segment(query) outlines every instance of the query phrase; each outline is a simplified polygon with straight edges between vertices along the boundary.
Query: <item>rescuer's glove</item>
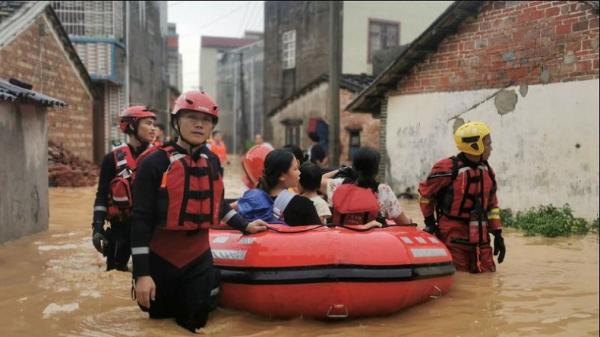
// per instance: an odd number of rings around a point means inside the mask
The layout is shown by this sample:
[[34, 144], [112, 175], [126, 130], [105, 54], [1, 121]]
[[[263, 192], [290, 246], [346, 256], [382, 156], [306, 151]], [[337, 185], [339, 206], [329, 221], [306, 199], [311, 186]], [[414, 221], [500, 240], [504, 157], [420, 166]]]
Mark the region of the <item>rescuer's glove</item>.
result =
[[501, 234], [501, 230], [497, 230], [492, 232], [494, 236], [494, 250], [493, 252], [494, 256], [498, 256], [497, 260], [499, 264], [502, 263], [505, 257], [506, 252], [506, 248], [504, 242], [504, 240]]

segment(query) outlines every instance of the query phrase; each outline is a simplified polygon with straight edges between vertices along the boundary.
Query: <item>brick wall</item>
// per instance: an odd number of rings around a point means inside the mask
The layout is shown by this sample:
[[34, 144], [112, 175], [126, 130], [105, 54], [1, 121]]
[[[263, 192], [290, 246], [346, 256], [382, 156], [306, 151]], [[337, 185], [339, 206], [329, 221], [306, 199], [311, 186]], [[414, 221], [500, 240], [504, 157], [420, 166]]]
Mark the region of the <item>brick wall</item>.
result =
[[33, 90], [67, 102], [68, 106], [63, 108], [48, 108], [48, 138], [59, 143], [63, 143], [65, 147], [81, 158], [88, 160], [93, 160], [93, 135], [92, 120], [93, 98], [87, 90], [83, 81], [79, 78], [76, 70], [54, 34], [53, 27], [47, 23], [42, 15], [33, 24], [0, 50], [0, 78], [6, 79], [14, 78], [33, 85]]
[[411, 69], [408, 76], [397, 85], [398, 93], [404, 94], [443, 91], [455, 91], [502, 87], [514, 83], [540, 84], [598, 78], [599, 71], [598, 58], [598, 30], [599, 16], [592, 6], [584, 2], [560, 1], [524, 1], [502, 2], [487, 2], [477, 17], [465, 20], [459, 27], [455, 34], [451, 34], [439, 44], [437, 52], [431, 54], [422, 62]]
[[[305, 94], [296, 99], [270, 118], [270, 123], [273, 129], [272, 145], [276, 147], [281, 147], [285, 145], [285, 128], [281, 122], [286, 119], [298, 119], [304, 122], [301, 127], [300, 147], [305, 150], [309, 147], [311, 143], [307, 135], [308, 120], [312, 117], [321, 117], [327, 122], [329, 118], [326, 109], [318, 109], [328, 105], [329, 86], [327, 82], [322, 82]], [[340, 164], [350, 164], [349, 154], [349, 145], [350, 133], [347, 129], [356, 129], [360, 130], [361, 146], [368, 146], [376, 149], [380, 149], [380, 120], [374, 117], [369, 113], [351, 113], [343, 109], [357, 94], [345, 89], [340, 89]]]
[[[328, 24], [329, 6], [327, 2], [307, 1], [265, 1], [264, 65], [263, 93], [265, 120], [263, 133], [266, 140], [271, 140], [273, 133], [278, 131], [271, 129], [267, 114], [280, 105], [287, 97], [285, 93], [289, 94], [303, 87], [328, 71]], [[290, 81], [287, 87], [284, 83], [284, 71], [282, 67], [282, 34], [291, 30], [296, 30], [295, 68], [287, 71]]]
[[[360, 135], [360, 142], [361, 146], [368, 146], [378, 150], [379, 148], [379, 135], [380, 123], [379, 119], [373, 118], [372, 114], [368, 113], [352, 113], [342, 109], [340, 115], [340, 136], [341, 146], [340, 163], [348, 165], [351, 162], [349, 156], [349, 147], [350, 133], [349, 129], [361, 130]], [[356, 94], [344, 89], [340, 90], [340, 107], [344, 107], [348, 105], [356, 95]]]

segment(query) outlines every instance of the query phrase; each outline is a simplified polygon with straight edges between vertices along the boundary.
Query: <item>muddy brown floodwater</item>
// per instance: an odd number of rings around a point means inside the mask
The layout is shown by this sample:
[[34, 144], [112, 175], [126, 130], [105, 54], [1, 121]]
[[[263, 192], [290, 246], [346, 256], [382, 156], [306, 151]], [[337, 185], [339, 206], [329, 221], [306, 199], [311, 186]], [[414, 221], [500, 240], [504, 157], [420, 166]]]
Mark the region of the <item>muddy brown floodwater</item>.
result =
[[[455, 285], [447, 295], [389, 316], [334, 322], [326, 322], [303, 319], [273, 320], [246, 313], [219, 308], [211, 316], [204, 334], [218, 336], [504, 336], [598, 336], [599, 305], [598, 300], [598, 235], [552, 239], [524, 236], [519, 232], [506, 230], [507, 257], [496, 273], [479, 275], [460, 273], [455, 274]], [[180, 328], [171, 320], [149, 320], [130, 298], [131, 275], [127, 272], [104, 272], [104, 263], [90, 243], [90, 225], [94, 188], [51, 188], [50, 193], [50, 225], [48, 231], [0, 245], [0, 336], [87, 336], [94, 337], [117, 336], [190, 336], [188, 332]], [[239, 180], [239, 162], [234, 160], [231, 166], [226, 168], [228, 197], [237, 197], [243, 188]], [[419, 220], [418, 206], [414, 201], [403, 202], [409, 216]]]

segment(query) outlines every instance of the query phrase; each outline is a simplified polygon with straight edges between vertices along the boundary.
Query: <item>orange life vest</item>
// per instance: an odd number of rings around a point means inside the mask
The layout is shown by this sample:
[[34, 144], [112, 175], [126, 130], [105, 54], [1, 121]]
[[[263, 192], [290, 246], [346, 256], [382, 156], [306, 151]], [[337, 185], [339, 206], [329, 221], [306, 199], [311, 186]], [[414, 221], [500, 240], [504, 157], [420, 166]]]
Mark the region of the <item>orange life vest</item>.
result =
[[211, 226], [219, 223], [221, 200], [224, 190], [222, 175], [216, 161], [211, 161], [208, 156], [215, 156], [203, 145], [200, 155], [195, 161], [189, 154], [179, 153], [175, 147], [168, 145], [159, 149], [166, 152], [170, 161], [169, 167], [163, 174], [159, 194], [158, 206], [159, 226], [166, 230], [187, 231], [192, 231], [200, 229], [207, 229]]
[[376, 220], [379, 212], [379, 204], [375, 193], [370, 188], [364, 188], [351, 184], [343, 184], [334, 191], [332, 199], [333, 207], [333, 223], [337, 225], [344, 225], [348, 224], [353, 225], [365, 224], [373, 220]]
[[457, 157], [451, 157], [453, 181], [449, 186], [437, 193], [436, 200], [436, 205], [440, 214], [438, 216], [444, 216], [453, 219], [470, 221], [474, 218], [472, 212], [478, 208], [485, 218], [491, 196], [497, 189], [494, 173], [487, 163], [482, 163], [475, 167], [466, 166]]
[[137, 166], [137, 162], [134, 158], [128, 145], [125, 143], [114, 147], [112, 151], [114, 157], [116, 176], [110, 181], [110, 195], [108, 205], [108, 218], [122, 220], [130, 216], [132, 208], [132, 196], [131, 187], [133, 176]]

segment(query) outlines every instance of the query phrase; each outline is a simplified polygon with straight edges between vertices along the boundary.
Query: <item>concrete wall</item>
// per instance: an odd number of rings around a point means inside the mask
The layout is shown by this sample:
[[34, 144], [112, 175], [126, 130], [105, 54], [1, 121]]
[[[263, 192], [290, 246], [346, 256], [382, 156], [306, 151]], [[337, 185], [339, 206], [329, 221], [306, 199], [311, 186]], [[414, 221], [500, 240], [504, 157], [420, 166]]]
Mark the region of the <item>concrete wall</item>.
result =
[[200, 88], [212, 97], [217, 97], [217, 48], [202, 48], [200, 58], [200, 82], [199, 80]]
[[452, 137], [453, 126], [469, 120], [481, 120], [492, 126], [494, 146], [491, 162], [497, 171], [501, 206], [518, 209], [549, 203], [560, 205], [569, 202], [578, 214], [590, 218], [598, 216], [598, 13], [590, 4], [581, 2], [487, 2], [476, 17], [465, 20], [458, 28], [456, 34], [449, 35], [439, 45], [437, 50], [411, 69], [390, 95], [388, 102], [386, 132], [386, 148], [392, 161], [391, 172], [396, 190], [404, 192], [409, 187], [414, 193], [417, 182], [424, 178], [435, 161], [455, 153]]
[[[130, 83], [129, 100], [130, 104], [139, 104], [148, 105], [158, 109], [160, 113], [157, 119], [166, 125], [168, 121], [168, 102], [167, 61], [166, 42], [162, 35], [160, 14], [157, 2], [148, 1], [131, 2], [130, 9], [130, 20], [129, 59]], [[140, 8], [145, 5], [145, 9]], [[144, 11], [141, 16], [140, 11]]]
[[375, 19], [400, 22], [400, 29], [399, 44], [406, 44], [411, 42], [425, 30], [452, 2], [446, 1], [344, 1], [343, 8], [343, 58], [342, 73], [355, 74], [365, 73], [372, 74], [372, 65], [368, 60], [368, 41], [369, 19]]
[[[300, 146], [304, 151], [310, 146], [311, 142], [307, 135], [308, 120], [312, 117], [320, 117], [327, 121], [328, 119], [327, 113], [329, 101], [329, 84], [326, 82], [321, 82], [306, 94], [299, 97], [285, 107], [275, 115], [270, 118], [270, 123], [273, 130], [273, 140], [272, 145], [276, 147], [281, 147], [285, 145], [285, 126], [281, 123], [286, 119], [298, 119], [303, 121], [301, 128], [301, 142]], [[361, 129], [361, 146], [368, 146], [379, 149], [379, 120], [375, 118], [370, 114], [360, 113], [351, 113], [344, 110], [340, 110], [340, 144], [341, 149], [340, 162], [348, 165], [350, 161], [348, 152], [349, 148], [349, 139], [350, 133], [347, 129]], [[357, 94], [345, 89], [340, 89], [340, 107], [343, 109], [353, 98]]]
[[48, 219], [49, 215], [48, 204], [47, 143], [48, 130], [46, 110], [33, 105], [17, 104], [0, 101], [0, 150], [3, 154], [3, 159], [0, 163], [0, 185], [4, 191], [0, 200], [0, 243], [16, 239], [25, 235], [48, 229]]
[[286, 119], [299, 119], [303, 121], [301, 128], [301, 142], [300, 147], [305, 151], [311, 143], [307, 135], [306, 130], [308, 123], [309, 117], [320, 117], [327, 121], [327, 117], [329, 90], [328, 83], [322, 82], [306, 94], [298, 98], [285, 107], [280, 111], [269, 119], [271, 127], [273, 131], [272, 145], [277, 148], [281, 147], [285, 145], [285, 126], [281, 123]]
[[27, 28], [6, 45], [0, 48], [0, 78], [6, 79], [13, 78], [33, 85], [33, 90], [61, 100], [67, 103], [68, 107], [56, 109], [52, 108], [48, 109], [49, 139], [62, 144], [80, 158], [93, 161], [93, 139], [92, 124], [93, 96], [67, 54], [54, 29], [45, 16], [40, 16], [32, 25]]
[[347, 90], [341, 90], [340, 95], [340, 105], [341, 109], [340, 116], [340, 146], [341, 150], [340, 157], [340, 163], [348, 165], [352, 162], [349, 153], [350, 129], [356, 130], [356, 129], [360, 130], [360, 143], [361, 147], [367, 146], [379, 150], [380, 144], [379, 136], [380, 138], [380, 120], [377, 118], [373, 118], [372, 114], [366, 113], [353, 113], [342, 109], [347, 106], [358, 93], [353, 93]]
[[[219, 75], [217, 82], [217, 96], [215, 97], [220, 108], [220, 114], [219, 123], [216, 128], [222, 132], [229, 151], [237, 153], [245, 153], [245, 144], [253, 144], [255, 133], [262, 133], [263, 105], [263, 74], [264, 68], [263, 41], [258, 41], [249, 45], [232, 50], [226, 54], [217, 64], [217, 71]], [[242, 102], [241, 83], [240, 55], [243, 60], [244, 96]]]
[[[497, 175], [500, 206], [520, 210], [543, 204], [563, 205], [568, 202], [579, 216], [594, 218], [598, 216], [599, 189], [599, 128], [598, 80], [582, 81], [529, 86], [525, 97], [519, 93], [519, 87], [510, 87], [503, 91], [518, 99], [513, 111], [501, 115], [502, 103], [495, 99], [490, 99], [459, 117], [465, 121], [484, 120], [492, 129], [493, 152], [490, 161]], [[457, 152], [453, 140], [454, 120], [448, 121], [454, 115], [484, 100], [498, 90], [487, 89], [464, 92], [419, 94], [391, 97], [388, 102], [387, 149], [391, 159], [391, 172], [396, 189], [401, 192], [410, 187], [414, 193], [420, 180], [425, 179], [435, 161], [453, 155]]]
[[[264, 67], [264, 104], [265, 114], [268, 114], [295, 91], [302, 88], [328, 71], [328, 6], [328, 2], [308, 1], [266, 1], [265, 6]], [[284, 86], [284, 70], [282, 66], [282, 37], [283, 33], [292, 30], [296, 30], [296, 55], [295, 68], [285, 70], [285, 76], [289, 79], [288, 86]], [[269, 116], [265, 116], [264, 135], [267, 140], [272, 138], [270, 123], [266, 122]]]

